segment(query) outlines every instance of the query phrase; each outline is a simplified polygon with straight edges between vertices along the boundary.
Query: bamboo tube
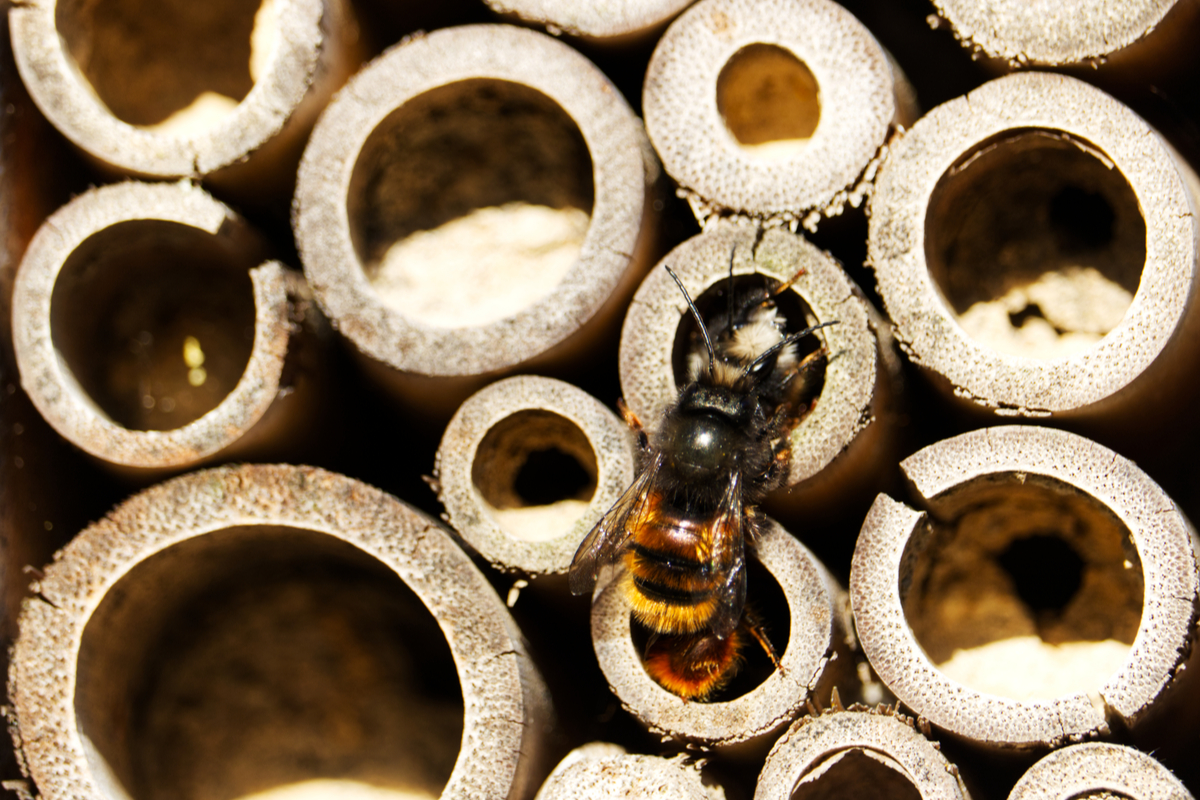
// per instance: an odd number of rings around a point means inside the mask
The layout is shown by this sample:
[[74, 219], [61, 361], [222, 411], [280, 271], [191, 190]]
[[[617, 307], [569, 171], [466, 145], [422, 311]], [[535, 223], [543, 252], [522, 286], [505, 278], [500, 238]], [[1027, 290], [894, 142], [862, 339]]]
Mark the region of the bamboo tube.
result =
[[595, 522], [615, 503], [633, 481], [636, 454], [628, 426], [600, 402], [575, 386], [549, 378], [518, 376], [492, 384], [469, 398], [452, 418], [443, 435], [435, 467], [439, 498], [447, 510], [447, 519], [467, 543], [497, 568], [535, 575], [566, 572], [579, 544]]
[[850, 590], [856, 626], [865, 654], [883, 682], [909, 708], [943, 730], [987, 748], [1047, 746], [1127, 728], [1138, 742], [1163, 741], [1165, 727], [1187, 728], [1196, 694], [1192, 648], [1196, 615], [1197, 577], [1192, 528], [1171, 499], [1132, 462], [1078, 435], [1036, 426], [1006, 426], [979, 430], [931, 445], [900, 464], [916, 493], [911, 506], [881, 494], [865, 520], [852, 563]]
[[488, 6], [498, 13], [545, 26], [548, 31], [599, 40], [614, 40], [648, 35], [659, 29], [690, 4], [693, 0], [633, 0], [596, 4], [571, 2], [567, 0], [486, 0]]
[[653, 798], [672, 797], [681, 800], [724, 800], [724, 791], [718, 786], [705, 785], [702, 781], [700, 767], [682, 754], [670, 759], [647, 755], [628, 754], [618, 745], [594, 742], [573, 750], [557, 765], [536, 796], [534, 800], [608, 800], [619, 797], [628, 800], [649, 800]]
[[1110, 743], [1088, 742], [1069, 746], [1051, 753], [1032, 766], [1018, 782], [1009, 795], [1009, 800], [1050, 800], [1063, 797], [1119, 797], [1131, 800], [1192, 800], [1193, 796], [1169, 770], [1151, 756], [1130, 747]]
[[[812, 323], [837, 320], [837, 324], [821, 329], [813, 338], [821, 341], [829, 353], [822, 379], [810, 379], [821, 387], [812, 409], [792, 431], [789, 493], [775, 499], [786, 508], [805, 507], [811, 512], [839, 505], [849, 494], [870, 486], [870, 497], [878, 491], [881, 470], [894, 466], [880, 455], [892, 448], [892, 431], [882, 410], [888, 378], [872, 328], [868, 305], [833, 259], [802, 238], [775, 228], [761, 233], [740, 225], [719, 224], [676, 247], [660, 263], [673, 269], [702, 310], [708, 307], [707, 291], [725, 288], [731, 257], [735, 279], [756, 274], [784, 282], [803, 271], [780, 301], [794, 331]], [[691, 319], [684, 297], [664, 269], [655, 268], [642, 284], [629, 308], [622, 333], [619, 362], [622, 391], [629, 408], [652, 429], [668, 406], [678, 395], [684, 375], [682, 356]]]
[[[772, 520], [748, 561], [755, 560], [767, 573], [749, 575], [748, 604], [762, 615], [783, 669], [770, 671], [768, 675], [742, 695], [710, 702], [688, 702], [662, 688], [646, 673], [633, 632], [629, 605], [619, 581], [612, 581], [598, 591], [592, 607], [592, 640], [600, 667], [623, 706], [654, 733], [694, 746], [746, 753], [764, 745], [811, 701], [825, 702], [835, 682], [845, 690], [855, 688], [854, 666], [848, 654], [853, 641], [844, 592], [807, 548]], [[783, 592], [782, 608], [776, 609], [766, 604], [772, 579]], [[747, 659], [758, 658], [757, 645], [750, 641], [743, 652]], [[737, 691], [737, 679], [725, 691], [726, 696]]]
[[530, 796], [547, 769], [543, 741], [550, 718], [549, 699], [511, 619], [488, 582], [437, 523], [383, 492], [349, 478], [304, 466], [240, 466], [193, 473], [143, 491], [82, 533], [57, 556], [24, 605], [9, 675], [18, 738], [29, 773], [44, 798], [191, 798], [248, 795], [280, 798], [324, 788], [323, 797], [373, 784], [388, 797], [517, 798]]
[[870, 710], [860, 706], [801, 718], [794, 723], [773, 747], [762, 768], [753, 800], [811, 800], [840, 797], [904, 798], [914, 796], [927, 800], [969, 800], [970, 796], [957, 771], [935, 745], [915, 729], [912, 720], [887, 709]]
[[1200, 320], [1189, 299], [1196, 284], [1197, 232], [1190, 209], [1200, 200], [1196, 176], [1142, 120], [1112, 98], [1082, 82], [1060, 75], [1028, 73], [997, 79], [928, 113], [895, 145], [880, 173], [871, 203], [869, 254], [887, 310], [902, 346], [943, 392], [998, 415], [1055, 416], [1107, 441], [1119, 436], [1122, 450], [1146, 442], [1147, 430], [1190, 417]]
[[446, 29], [405, 42], [365, 68], [327, 110], [315, 130], [300, 168], [293, 224], [306, 273], [320, 303], [338, 328], [368, 360], [373, 375], [415, 408], [443, 418], [491, 378], [514, 369], [543, 370], [579, 363], [608, 325], [614, 324], [645, 265], [650, 238], [648, 191], [657, 169], [638, 120], [609, 81], [576, 51], [542, 34], [498, 24]]
[[916, 115], [914, 96], [898, 68], [863, 25], [842, 7], [828, 0], [702, 0], [672, 23], [657, 47], [646, 74], [643, 102], [647, 132], [665, 167], [702, 220], [715, 213], [731, 212], [814, 229], [821, 217], [840, 213], [846, 205], [860, 205], [883, 149], [895, 125], [907, 125]]
[[321, 319], [301, 278], [274, 261], [263, 262], [265, 242], [228, 208], [194, 186], [128, 183], [89, 190], [47, 219], [26, 250], [13, 290], [13, 337], [22, 384], [43, 417], [71, 443], [108, 464], [135, 470], [176, 470], [216, 458], [239, 457], [281, 445], [313, 412], [319, 390]]
[[10, 16], [13, 48], [20, 74], [38, 106], [52, 123], [108, 173], [149, 178], [199, 177], [247, 202], [260, 204], [289, 195], [303, 143], [327, 98], [359, 64], [356, 25], [344, 0], [265, 0], [261, 5], [237, 3], [165, 3], [124, 0], [104, 6], [103, 14], [92, 4], [35, 0], [13, 6]]

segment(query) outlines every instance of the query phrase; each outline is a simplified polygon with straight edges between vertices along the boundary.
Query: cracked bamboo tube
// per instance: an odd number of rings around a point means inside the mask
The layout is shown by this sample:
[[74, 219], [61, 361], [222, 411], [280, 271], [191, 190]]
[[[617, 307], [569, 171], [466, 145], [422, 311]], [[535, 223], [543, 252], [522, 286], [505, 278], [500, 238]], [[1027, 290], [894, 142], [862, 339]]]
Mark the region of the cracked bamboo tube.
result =
[[50, 216], [31, 241], [16, 275], [13, 298], [13, 339], [22, 385], [44, 418], [72, 444], [120, 471], [144, 474], [190, 467], [211, 459], [243, 457], [286, 446], [295, 428], [304, 425], [320, 400], [321, 341], [328, 338], [326, 325], [300, 276], [274, 261], [264, 261], [266, 242], [231, 210], [194, 186], [128, 182], [89, 190]]
[[[747, 560], [764, 568], [763, 574], [749, 573], [747, 602], [764, 618], [767, 633], [777, 651], [782, 670], [774, 670], [752, 640], [743, 651], [748, 667], [713, 702], [689, 702], [660, 687], [645, 671], [635, 638], [629, 604], [618, 579], [599, 588], [593, 602], [591, 619], [593, 646], [602, 671], [624, 707], [652, 732], [692, 746], [748, 753], [766, 744], [774, 734], [803, 711], [808, 701], [826, 702], [835, 683], [845, 691], [858, 686], [850, 652], [854, 645], [845, 592], [805, 546], [772, 520]], [[782, 592], [782, 600], [776, 605], [769, 602], [772, 581]], [[751, 674], [751, 659], [761, 659], [765, 669]]]
[[265, 791], [278, 798], [319, 788], [348, 791], [371, 784], [390, 796], [505, 800], [529, 796], [549, 767], [543, 743], [551, 718], [548, 695], [514, 624], [489, 583], [438, 524], [396, 499], [355, 480], [311, 467], [261, 466], [225, 467], [194, 473], [151, 487], [78, 535], [45, 570], [23, 608], [9, 676], [17, 740], [30, 775], [45, 800], [92, 800], [230, 797]]
[[969, 800], [970, 796], [954, 765], [949, 762], [936, 745], [915, 729], [912, 720], [898, 714], [866, 709], [862, 706], [800, 718], [775, 744], [762, 767], [753, 800], [813, 800], [838, 797], [871, 797], [886, 800], [917, 796], [925, 800]]
[[261, 205], [289, 195], [303, 145], [320, 110], [358, 64], [357, 27], [344, 0], [264, 0], [263, 4], [121, 1], [103, 5], [33, 0], [12, 5], [10, 19], [13, 50], [22, 79], [40, 110], [69, 139], [109, 173], [146, 178], [197, 177], [245, 202]]
[[1200, 201], [1196, 176], [1146, 123], [1108, 95], [1080, 81], [1056, 74], [1022, 73], [995, 80], [926, 114], [894, 147], [880, 171], [870, 209], [869, 256], [898, 341], [945, 395], [961, 399], [960, 405], [998, 414], [1068, 418], [1096, 437], [1120, 437], [1132, 447], [1163, 422], [1191, 416], [1200, 319], [1191, 302], [1200, 242], [1192, 210]]
[[610, 800], [617, 797], [626, 800], [651, 800], [655, 798], [669, 797], [681, 800], [724, 800], [725, 795], [720, 787], [702, 782], [701, 768], [682, 754], [671, 759], [648, 755], [630, 754], [617, 745], [594, 742], [572, 750], [556, 767], [536, 795], [535, 800]]
[[306, 274], [329, 318], [361, 353], [373, 376], [417, 410], [446, 420], [466, 396], [505, 372], [563, 370], [583, 361], [602, 333], [614, 325], [645, 266], [652, 237], [650, 192], [658, 170], [638, 119], [605, 76], [579, 53], [543, 34], [504, 25], [479, 25], [445, 29], [403, 43], [367, 66], [334, 101], [318, 123], [300, 166], [293, 222]]
[[882, 682], [911, 710], [942, 730], [986, 748], [1054, 746], [1082, 737], [1129, 729], [1138, 743], [1160, 742], [1190, 725], [1179, 712], [1197, 701], [1193, 639], [1197, 614], [1197, 575], [1192, 528], [1173, 501], [1133, 463], [1102, 446], [1071, 433], [1029, 425], [986, 428], [931, 445], [900, 464], [915, 492], [911, 505], [880, 494], [864, 522], [852, 563], [850, 594], [862, 649]]
[[1165, 766], [1151, 756], [1133, 748], [1111, 743], [1089, 742], [1067, 746], [1049, 754], [1030, 767], [1009, 794], [1008, 800], [1050, 800], [1063, 797], [1119, 797], [1133, 800], [1193, 800], [1193, 795]]
[[860, 203], [887, 140], [897, 125], [908, 125], [916, 116], [915, 97], [899, 69], [865, 27], [846, 10], [829, 0], [702, 0], [682, 14], [661, 38], [646, 73], [643, 103], [647, 132], [665, 167], [702, 220], [714, 213], [733, 212], [815, 229], [819, 219]]
[[471, 397], [460, 407], [443, 433], [435, 467], [439, 498], [446, 508], [447, 520], [469, 545], [498, 569], [539, 575], [565, 572], [585, 535], [633, 482], [635, 461], [633, 438], [626, 424], [598, 400], [570, 384], [541, 376], [516, 376], [490, 385]]
[[490, 8], [499, 13], [544, 26], [550, 31], [603, 42], [621, 42], [650, 35], [661, 28], [694, 0], [626, 0], [604, 3], [580, 3], [569, 0], [485, 0]]
[[[700, 310], [709, 307], [707, 293], [725, 288], [732, 256], [735, 281], [757, 274], [782, 283], [802, 272], [779, 302], [794, 331], [814, 322], [838, 322], [814, 334], [829, 352], [820, 388], [812, 409], [792, 431], [788, 491], [778, 493], [771, 501], [789, 509], [804, 508], [809, 513], [840, 507], [847, 496], [869, 490], [868, 499], [879, 490], [882, 471], [893, 467], [882, 454], [893, 448], [893, 432], [884, 412], [887, 401], [889, 375], [883, 365], [868, 305], [834, 259], [799, 236], [774, 228], [759, 233], [745, 226], [721, 223], [677, 246], [659, 262], [675, 271]], [[626, 404], [652, 430], [667, 407], [677, 398], [684, 374], [680, 355], [692, 323], [684, 297], [666, 271], [656, 266], [636, 293], [628, 311], [622, 333], [619, 360], [621, 387]]]

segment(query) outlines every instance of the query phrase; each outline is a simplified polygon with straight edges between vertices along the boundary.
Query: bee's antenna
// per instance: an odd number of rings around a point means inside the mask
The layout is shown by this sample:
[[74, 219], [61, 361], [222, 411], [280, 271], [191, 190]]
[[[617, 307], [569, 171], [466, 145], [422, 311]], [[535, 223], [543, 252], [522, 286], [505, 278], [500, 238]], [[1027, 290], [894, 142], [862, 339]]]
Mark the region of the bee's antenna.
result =
[[706, 327], [701, 317], [690, 296], [675, 272], [668, 266], [663, 266], [675, 282], [682, 293], [703, 337], [709, 356], [709, 371], [710, 375], [715, 375], [715, 352]]
[[734, 310], [733, 299], [733, 281], [734, 259], [736, 251], [736, 242], [731, 248], [731, 252], [729, 262], [729, 272], [726, 291], [727, 297], [727, 324], [732, 326]]
[[819, 329], [840, 323], [837, 319], [815, 325], [798, 332], [790, 334], [762, 353], [742, 371], [743, 376], [753, 374], [772, 358], [776, 356], [780, 350], [789, 345], [796, 342]]

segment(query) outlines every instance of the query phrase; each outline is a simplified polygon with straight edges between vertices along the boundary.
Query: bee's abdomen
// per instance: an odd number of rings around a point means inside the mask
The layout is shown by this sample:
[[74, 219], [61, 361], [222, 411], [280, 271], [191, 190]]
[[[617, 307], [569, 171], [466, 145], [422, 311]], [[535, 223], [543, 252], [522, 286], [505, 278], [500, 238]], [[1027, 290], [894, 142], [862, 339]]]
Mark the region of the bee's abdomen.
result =
[[708, 547], [704, 532], [690, 521], [653, 519], [645, 521], [637, 529], [624, 558], [626, 569], [626, 592], [635, 616], [642, 624], [655, 631], [666, 634], [689, 633], [703, 629], [716, 611], [718, 579], [713, 573], [707, 558]]

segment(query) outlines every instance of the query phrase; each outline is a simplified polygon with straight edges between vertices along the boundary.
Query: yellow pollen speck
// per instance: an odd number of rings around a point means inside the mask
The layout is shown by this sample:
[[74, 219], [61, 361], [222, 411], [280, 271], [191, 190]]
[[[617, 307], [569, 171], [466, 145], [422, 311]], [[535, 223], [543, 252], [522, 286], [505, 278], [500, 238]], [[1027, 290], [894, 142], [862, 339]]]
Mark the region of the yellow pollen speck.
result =
[[206, 381], [207, 377], [206, 370], [202, 367], [197, 366], [189, 370], [188, 375], [189, 384], [195, 387], [201, 386]]
[[[186, 365], [190, 368], [194, 369], [199, 367], [205, 362], [205, 355], [197, 338], [190, 336], [185, 338], [183, 346], [183, 357]], [[199, 385], [199, 384], [193, 381], [193, 385]], [[200, 383], [204, 382], [202, 377]]]

